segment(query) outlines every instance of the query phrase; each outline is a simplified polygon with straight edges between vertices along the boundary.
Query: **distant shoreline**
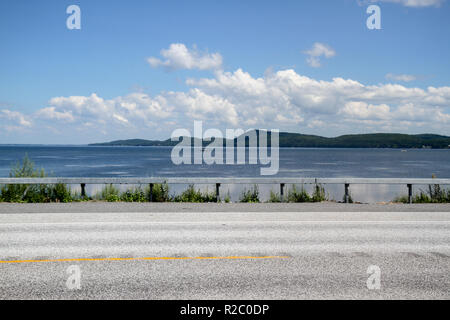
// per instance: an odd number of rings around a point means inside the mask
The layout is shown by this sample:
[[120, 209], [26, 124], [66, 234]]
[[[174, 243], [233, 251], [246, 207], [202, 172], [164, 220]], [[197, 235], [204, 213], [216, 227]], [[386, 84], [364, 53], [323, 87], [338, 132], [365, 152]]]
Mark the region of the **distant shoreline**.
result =
[[[97, 144], [84, 144], [76, 145], [54, 144], [0, 144], [0, 147], [54, 147], [56, 148], [71, 147], [102, 148], [102, 147], [123, 148], [170, 148], [174, 146], [162, 146], [130, 145], [119, 145]], [[442, 148], [423, 148], [413, 147], [409, 148], [397, 147], [307, 147], [285, 146], [280, 146], [279, 149], [337, 149], [335, 150], [344, 149], [381, 149], [404, 150], [450, 150], [450, 147]]]
[[[330, 138], [316, 135], [308, 135], [296, 133], [279, 132], [279, 148], [314, 148], [341, 149], [345, 148], [354, 149], [361, 148], [366, 149], [370, 148], [383, 149], [450, 149], [450, 137], [448, 136], [433, 134], [408, 134], [388, 133], [360, 134], [344, 135]], [[35, 147], [39, 146], [44, 147], [100, 147], [104, 146], [111, 147], [172, 147], [178, 144], [180, 141], [173, 141], [170, 139], [162, 140], [126, 139], [107, 142], [84, 144], [0, 144], [1, 147]], [[197, 144], [201, 143], [204, 147], [210, 144], [210, 142], [197, 140]], [[236, 148], [238, 139], [243, 137], [241, 135], [232, 142]], [[190, 138], [193, 146], [196, 138]], [[257, 138], [259, 135], [259, 130], [255, 130]], [[244, 138], [247, 140], [246, 146], [248, 146], [248, 138]], [[267, 145], [270, 147], [270, 138]], [[224, 139], [224, 147], [226, 140]]]
[[[431, 134], [419, 134], [415, 135], [392, 133], [360, 134], [348, 135], [344, 135], [332, 138], [313, 135], [306, 135], [297, 133], [279, 132], [279, 147], [286, 148], [380, 148], [403, 149], [450, 149], [450, 137], [441, 135]], [[126, 140], [119, 140], [108, 142], [88, 144], [91, 146], [174, 146], [178, 144], [178, 141], [171, 141], [171, 139], [161, 140], [128, 139]], [[238, 139], [243, 138], [243, 135], [230, 142], [236, 146]], [[205, 146], [211, 143], [204, 141], [197, 141], [197, 143], [201, 143]], [[259, 136], [259, 130], [255, 130], [256, 134], [249, 132], [255, 136]], [[196, 138], [190, 138], [193, 146]], [[270, 146], [270, 138], [267, 145]], [[224, 146], [226, 140], [224, 138]]]

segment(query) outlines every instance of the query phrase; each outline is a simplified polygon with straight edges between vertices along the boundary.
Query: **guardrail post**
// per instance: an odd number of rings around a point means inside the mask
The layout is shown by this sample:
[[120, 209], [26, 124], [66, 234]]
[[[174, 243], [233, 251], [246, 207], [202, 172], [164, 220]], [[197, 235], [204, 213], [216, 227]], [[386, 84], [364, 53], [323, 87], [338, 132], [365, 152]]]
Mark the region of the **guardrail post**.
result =
[[152, 202], [153, 200], [153, 188], [154, 184], [152, 183], [150, 183], [149, 188], [150, 188], [149, 191], [149, 201]]
[[349, 184], [347, 183], [345, 183], [345, 203], [349, 203]]
[[216, 183], [216, 202], [219, 202], [220, 200], [220, 183]]
[[85, 183], [81, 183], [81, 195], [82, 197], [86, 197], [86, 192], [85, 188], [86, 184]]
[[408, 190], [408, 203], [411, 204], [412, 204], [412, 184], [407, 184]]
[[282, 183], [280, 185], [280, 198], [281, 202], [284, 202], [284, 189], [285, 185], [286, 184]]

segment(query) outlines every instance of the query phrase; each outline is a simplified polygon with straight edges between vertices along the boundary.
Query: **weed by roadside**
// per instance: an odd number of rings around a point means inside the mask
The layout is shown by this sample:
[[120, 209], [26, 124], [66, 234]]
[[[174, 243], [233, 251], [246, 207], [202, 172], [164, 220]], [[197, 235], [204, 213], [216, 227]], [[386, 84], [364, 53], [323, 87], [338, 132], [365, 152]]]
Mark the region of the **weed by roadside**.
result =
[[[43, 202], [71, 202], [73, 200], [70, 188], [66, 184], [46, 185], [45, 184], [37, 185], [29, 184], [31, 185], [13, 185], [10, 184], [0, 187], [0, 201], [5, 202], [34, 203]], [[23, 160], [18, 162], [13, 166], [9, 175], [12, 178], [44, 178], [48, 176], [43, 169], [36, 169], [34, 164], [26, 154]]]
[[245, 203], [258, 203], [260, 202], [259, 195], [259, 190], [257, 185], [254, 185], [253, 188], [247, 190], [246, 188], [241, 194], [240, 198], [240, 202]]

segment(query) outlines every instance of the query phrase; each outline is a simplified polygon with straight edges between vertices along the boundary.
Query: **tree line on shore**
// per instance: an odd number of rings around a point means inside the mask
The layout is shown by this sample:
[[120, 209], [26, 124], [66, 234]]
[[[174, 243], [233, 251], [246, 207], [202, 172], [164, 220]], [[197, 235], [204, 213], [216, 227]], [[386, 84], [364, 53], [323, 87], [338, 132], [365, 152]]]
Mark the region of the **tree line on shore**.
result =
[[[419, 134], [415, 135], [391, 133], [360, 134], [344, 135], [336, 137], [325, 137], [314, 135], [310, 135], [295, 133], [279, 132], [279, 146], [284, 148], [293, 147], [316, 148], [398, 148], [402, 149], [417, 148], [450, 149], [450, 137], [441, 135], [431, 134]], [[89, 144], [91, 146], [175, 146], [179, 141], [162, 140], [128, 139], [129, 140], [118, 140], [109, 142]], [[239, 137], [233, 140], [236, 147]], [[203, 147], [210, 143], [203, 140]], [[259, 130], [256, 130], [256, 135], [259, 135]], [[246, 138], [246, 144], [248, 147], [248, 138]], [[269, 138], [268, 145], [270, 148], [270, 140]], [[270, 137], [270, 131], [267, 135]], [[250, 135], [249, 132], [244, 135]], [[195, 145], [193, 141], [191, 145]]]

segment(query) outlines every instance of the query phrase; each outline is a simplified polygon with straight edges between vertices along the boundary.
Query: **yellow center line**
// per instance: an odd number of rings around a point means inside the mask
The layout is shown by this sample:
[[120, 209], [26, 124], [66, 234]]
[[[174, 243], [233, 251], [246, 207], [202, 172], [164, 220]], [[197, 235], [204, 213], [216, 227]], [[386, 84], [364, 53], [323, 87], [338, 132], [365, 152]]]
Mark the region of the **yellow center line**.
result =
[[0, 260], [0, 264], [6, 264], [29, 263], [55, 262], [62, 262], [101, 261], [120, 261], [143, 260], [227, 260], [250, 259], [284, 259], [291, 258], [288, 256], [225, 256], [221, 257], [142, 257], [120, 258], [78, 258], [56, 259], [28, 260], [18, 260], [4, 261]]

